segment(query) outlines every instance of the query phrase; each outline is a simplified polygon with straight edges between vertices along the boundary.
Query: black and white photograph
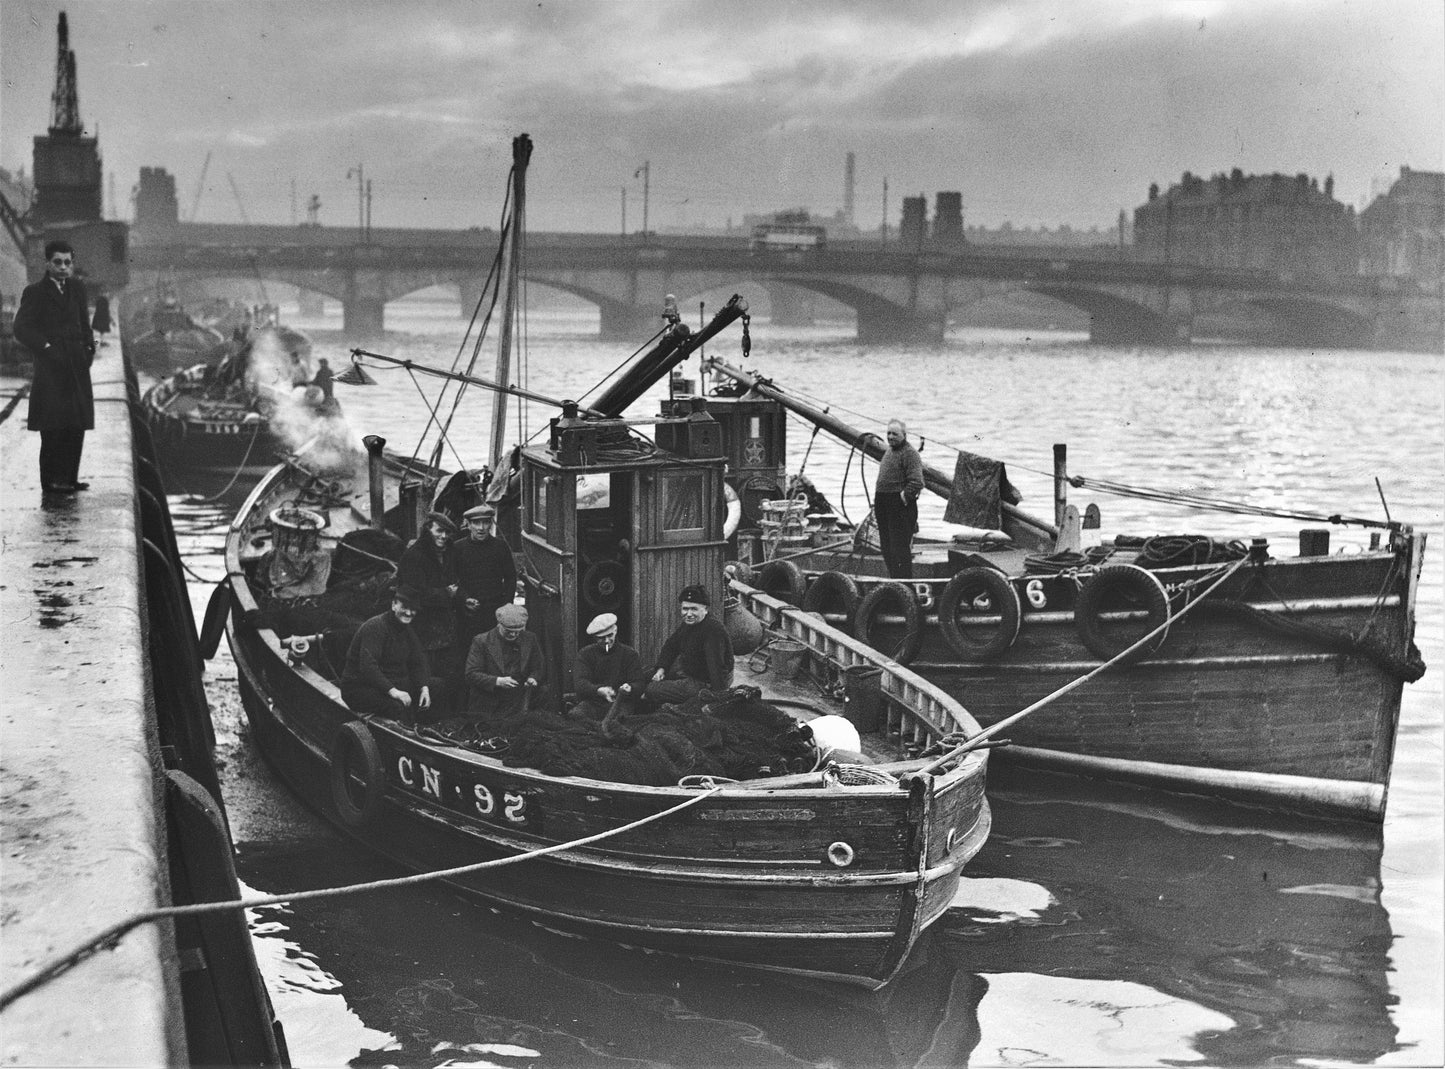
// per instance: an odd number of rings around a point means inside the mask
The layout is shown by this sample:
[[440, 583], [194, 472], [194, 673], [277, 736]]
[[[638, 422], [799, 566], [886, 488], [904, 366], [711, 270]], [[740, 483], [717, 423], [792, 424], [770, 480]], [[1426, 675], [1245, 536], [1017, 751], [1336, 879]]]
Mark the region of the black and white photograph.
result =
[[1445, 2], [1433, 0], [0, 0], [0, 1059], [5, 1065], [313, 1069], [975, 1069], [1445, 1066]]

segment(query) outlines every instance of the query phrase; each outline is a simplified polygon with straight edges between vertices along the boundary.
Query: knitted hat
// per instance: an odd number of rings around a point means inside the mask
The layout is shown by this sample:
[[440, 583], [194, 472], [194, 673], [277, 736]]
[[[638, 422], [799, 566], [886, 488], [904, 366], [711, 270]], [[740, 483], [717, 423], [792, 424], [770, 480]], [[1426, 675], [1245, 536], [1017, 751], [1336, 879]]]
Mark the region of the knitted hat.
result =
[[710, 604], [710, 599], [706, 590], [703, 586], [696, 584], [685, 587], [680, 593], [678, 601], [706, 606]]

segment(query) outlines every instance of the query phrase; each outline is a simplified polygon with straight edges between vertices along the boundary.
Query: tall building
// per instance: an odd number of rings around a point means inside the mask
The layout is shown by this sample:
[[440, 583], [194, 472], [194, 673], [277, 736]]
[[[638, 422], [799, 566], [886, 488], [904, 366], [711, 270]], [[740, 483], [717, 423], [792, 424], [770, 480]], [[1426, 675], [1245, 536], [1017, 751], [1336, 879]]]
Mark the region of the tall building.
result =
[[1134, 242], [1137, 259], [1244, 269], [1261, 269], [1341, 277], [1357, 274], [1360, 244], [1354, 211], [1333, 197], [1333, 178], [1326, 178], [1324, 185], [1304, 174], [1246, 175], [1238, 167], [1228, 174], [1219, 173], [1208, 179], [1187, 172], [1164, 194], [1152, 184], [1147, 202], [1134, 211]]
[[899, 245], [906, 250], [922, 249], [927, 233], [927, 215], [926, 196], [921, 195], [914, 197], [903, 197], [899, 239]]
[[135, 224], [138, 229], [157, 229], [176, 225], [179, 217], [175, 177], [161, 167], [142, 166], [135, 201]]
[[933, 243], [941, 245], [961, 245], [965, 242], [962, 208], [961, 193], [955, 191], [937, 192], [935, 200], [935, 212], [932, 231]]
[[1362, 274], [1408, 277], [1431, 289], [1439, 288], [1445, 280], [1445, 173], [1415, 170], [1403, 165], [1398, 178], [1385, 194], [1372, 201], [1359, 215], [1362, 249], [1360, 268]]

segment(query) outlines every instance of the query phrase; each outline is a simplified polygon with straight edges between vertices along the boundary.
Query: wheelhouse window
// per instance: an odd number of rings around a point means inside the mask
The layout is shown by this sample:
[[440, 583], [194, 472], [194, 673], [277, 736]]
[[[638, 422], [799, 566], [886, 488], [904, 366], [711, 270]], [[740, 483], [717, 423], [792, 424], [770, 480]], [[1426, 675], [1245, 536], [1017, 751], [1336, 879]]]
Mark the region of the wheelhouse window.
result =
[[549, 479], [539, 472], [534, 471], [530, 473], [530, 484], [528, 502], [528, 530], [546, 538], [548, 525], [548, 487]]
[[667, 472], [660, 477], [659, 486], [662, 522], [661, 537], [663, 542], [701, 541], [705, 536], [706, 518], [706, 489], [705, 472]]

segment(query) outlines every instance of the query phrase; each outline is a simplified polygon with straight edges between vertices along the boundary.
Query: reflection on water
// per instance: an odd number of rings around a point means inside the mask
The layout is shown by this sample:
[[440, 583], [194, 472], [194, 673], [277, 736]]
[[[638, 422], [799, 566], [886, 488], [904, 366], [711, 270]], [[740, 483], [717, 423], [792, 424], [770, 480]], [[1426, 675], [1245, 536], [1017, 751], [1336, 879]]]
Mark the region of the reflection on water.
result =
[[[1410, 354], [1198, 349], [1179, 353], [1088, 348], [1075, 338], [1041, 342], [1008, 332], [971, 332], [934, 351], [871, 350], [830, 329], [782, 332], [754, 323], [754, 363], [786, 384], [828, 397], [837, 411], [906, 416], [933, 465], [949, 465], [943, 442], [1006, 458], [1029, 508], [1048, 511], [1050, 444], [1067, 441], [1074, 472], [1277, 505], [1359, 515], [1380, 515], [1379, 476], [1392, 514], [1430, 529], [1418, 641], [1430, 671], [1406, 691], [1388, 819], [1381, 833], [1271, 821], [1241, 809], [1210, 808], [1051, 777], [991, 774], [995, 827], [950, 912], [922, 941], [907, 973], [880, 994], [802, 983], [561, 937], [428, 886], [263, 911], [254, 920], [258, 947], [297, 1065], [777, 1065], [882, 1066], [1369, 1063], [1428, 1064], [1439, 1062], [1441, 677], [1445, 664], [1441, 611], [1445, 434], [1439, 409], [1445, 377], [1437, 360]], [[225, 648], [208, 674], [242, 879], [264, 893], [369, 880], [396, 874], [304, 813], [247, 748]], [[587, 334], [595, 325], [558, 319], [532, 325], [531, 389], [553, 396], [580, 396], [626, 353]], [[379, 375], [381, 388], [337, 390], [355, 434], [379, 431], [406, 453], [426, 420], [409, 377]], [[170, 497], [199, 613], [222, 567], [218, 556], [239, 489], [217, 502]], [[456, 352], [459, 320], [432, 310], [390, 308], [384, 350], [445, 366]], [[1151, 534], [1190, 528], [1233, 538], [1256, 530], [1256, 520], [1197, 514], [1182, 521], [1154, 502], [1102, 499], [1106, 529]], [[867, 510], [856, 459], [820, 438], [808, 454], [808, 471], [826, 493], [851, 471], [843, 503], [856, 520]], [[473, 395], [452, 444], [472, 464], [484, 460], [490, 401]], [[347, 358], [340, 334], [302, 323], [338, 370]], [[513, 416], [526, 435], [546, 427], [547, 412], [535, 406]], [[1298, 525], [1276, 520], [1269, 537], [1292, 544]], [[1364, 543], [1364, 532], [1334, 532], [1333, 546]], [[923, 516], [925, 530], [942, 534], [941, 506]], [[737, 360], [727, 334], [708, 350]], [[794, 437], [795, 465], [807, 439]]]

